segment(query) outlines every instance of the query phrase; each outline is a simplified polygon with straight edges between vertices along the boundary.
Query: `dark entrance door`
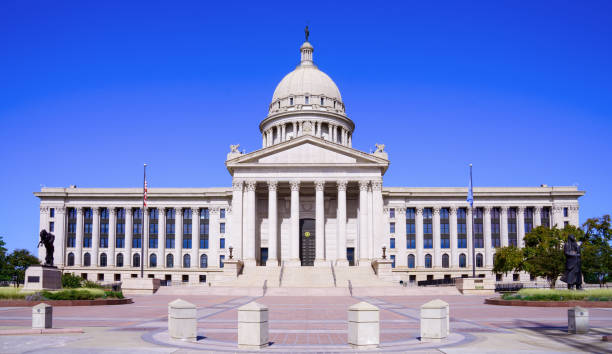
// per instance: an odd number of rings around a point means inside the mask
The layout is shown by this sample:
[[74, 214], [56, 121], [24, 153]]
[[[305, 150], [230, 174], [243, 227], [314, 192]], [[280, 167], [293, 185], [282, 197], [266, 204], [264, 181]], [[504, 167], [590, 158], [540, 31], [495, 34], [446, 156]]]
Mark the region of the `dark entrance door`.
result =
[[302, 266], [313, 266], [315, 258], [316, 253], [315, 248], [315, 219], [300, 219], [300, 258]]
[[261, 248], [260, 251], [260, 265], [262, 266], [266, 266], [268, 258], [268, 248]]
[[355, 266], [355, 261], [354, 257], [355, 249], [356, 248], [351, 247], [347, 248], [347, 259], [349, 263], [349, 266]]

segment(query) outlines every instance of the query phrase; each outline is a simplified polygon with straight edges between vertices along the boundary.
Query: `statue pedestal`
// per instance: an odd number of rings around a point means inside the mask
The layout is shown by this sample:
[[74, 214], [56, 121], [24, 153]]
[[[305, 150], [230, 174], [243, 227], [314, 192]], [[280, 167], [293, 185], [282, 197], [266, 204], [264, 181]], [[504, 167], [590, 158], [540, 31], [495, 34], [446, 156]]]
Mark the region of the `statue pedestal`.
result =
[[491, 295], [495, 294], [495, 280], [491, 278], [457, 278], [455, 281], [456, 288], [464, 295]]
[[27, 268], [25, 274], [25, 284], [23, 290], [57, 290], [62, 288], [61, 271], [55, 266], [34, 265]]

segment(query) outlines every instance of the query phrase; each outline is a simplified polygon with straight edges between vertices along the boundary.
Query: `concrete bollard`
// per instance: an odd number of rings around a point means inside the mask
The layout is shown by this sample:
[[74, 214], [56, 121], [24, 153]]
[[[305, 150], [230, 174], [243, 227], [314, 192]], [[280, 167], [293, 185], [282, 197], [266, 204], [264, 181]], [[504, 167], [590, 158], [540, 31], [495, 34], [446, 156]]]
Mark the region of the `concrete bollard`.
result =
[[32, 308], [32, 329], [52, 328], [52, 306], [44, 303], [40, 303]]
[[348, 308], [348, 344], [357, 349], [369, 349], [378, 348], [380, 341], [380, 321], [379, 308], [366, 302], [360, 302]]
[[268, 307], [256, 302], [251, 302], [238, 308], [238, 348], [255, 349], [259, 349], [269, 345], [269, 322]]
[[426, 342], [438, 342], [443, 340], [449, 335], [449, 331], [447, 327], [449, 322], [448, 313], [448, 303], [438, 299], [429, 302], [421, 306], [421, 321], [420, 325], [421, 341]]
[[588, 333], [589, 329], [589, 314], [588, 310], [578, 306], [568, 309], [568, 332], [575, 334], [583, 334]]
[[176, 339], [195, 341], [197, 338], [197, 313], [195, 305], [181, 299], [177, 299], [169, 303], [168, 308], [168, 328], [170, 337]]

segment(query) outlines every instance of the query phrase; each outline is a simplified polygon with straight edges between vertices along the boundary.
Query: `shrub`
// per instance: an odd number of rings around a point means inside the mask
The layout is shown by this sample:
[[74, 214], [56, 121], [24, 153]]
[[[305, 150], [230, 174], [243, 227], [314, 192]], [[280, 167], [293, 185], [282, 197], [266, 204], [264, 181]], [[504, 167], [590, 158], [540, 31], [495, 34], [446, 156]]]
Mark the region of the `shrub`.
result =
[[71, 273], [65, 273], [63, 274], [62, 275], [62, 287], [65, 288], [77, 288], [81, 287], [81, 285], [84, 279], [79, 276], [75, 275]]
[[612, 301], [612, 289], [596, 289], [580, 291], [572, 290], [532, 289], [521, 289], [520, 291], [514, 294], [506, 294], [502, 295], [502, 299], [507, 300], [543, 301], [570, 301], [575, 300], [598, 301]]
[[104, 287], [100, 285], [95, 282], [88, 280], [84, 280], [81, 286], [84, 288], [88, 288], [103, 289]]
[[0, 288], [0, 299], [8, 299], [12, 300], [17, 299], [23, 299], [27, 296], [33, 293], [29, 292], [20, 292], [21, 288], [7, 287], [5, 288]]

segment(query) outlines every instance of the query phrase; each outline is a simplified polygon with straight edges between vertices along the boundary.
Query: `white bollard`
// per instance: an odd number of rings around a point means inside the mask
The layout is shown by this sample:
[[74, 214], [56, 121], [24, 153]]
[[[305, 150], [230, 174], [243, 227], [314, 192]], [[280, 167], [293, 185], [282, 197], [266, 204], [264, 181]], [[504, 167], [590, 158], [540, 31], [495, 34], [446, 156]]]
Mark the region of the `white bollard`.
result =
[[568, 332], [575, 334], [584, 334], [588, 333], [589, 329], [589, 314], [588, 310], [578, 306], [568, 309]]
[[380, 321], [379, 308], [366, 302], [360, 302], [348, 308], [348, 344], [357, 349], [369, 349], [378, 348], [380, 341]]
[[448, 325], [449, 321], [447, 309], [449, 308], [447, 303], [441, 300], [437, 299], [429, 302], [421, 306], [421, 318], [420, 325], [421, 341], [426, 342], [439, 342], [446, 338], [449, 334]]
[[44, 303], [40, 303], [32, 308], [32, 329], [52, 328], [52, 306]]
[[256, 302], [252, 302], [238, 308], [238, 348], [255, 349], [259, 349], [269, 345], [269, 338], [268, 307]]
[[197, 311], [195, 305], [181, 299], [177, 299], [169, 303], [168, 308], [168, 328], [170, 337], [175, 339], [188, 340], [193, 341], [197, 339]]

